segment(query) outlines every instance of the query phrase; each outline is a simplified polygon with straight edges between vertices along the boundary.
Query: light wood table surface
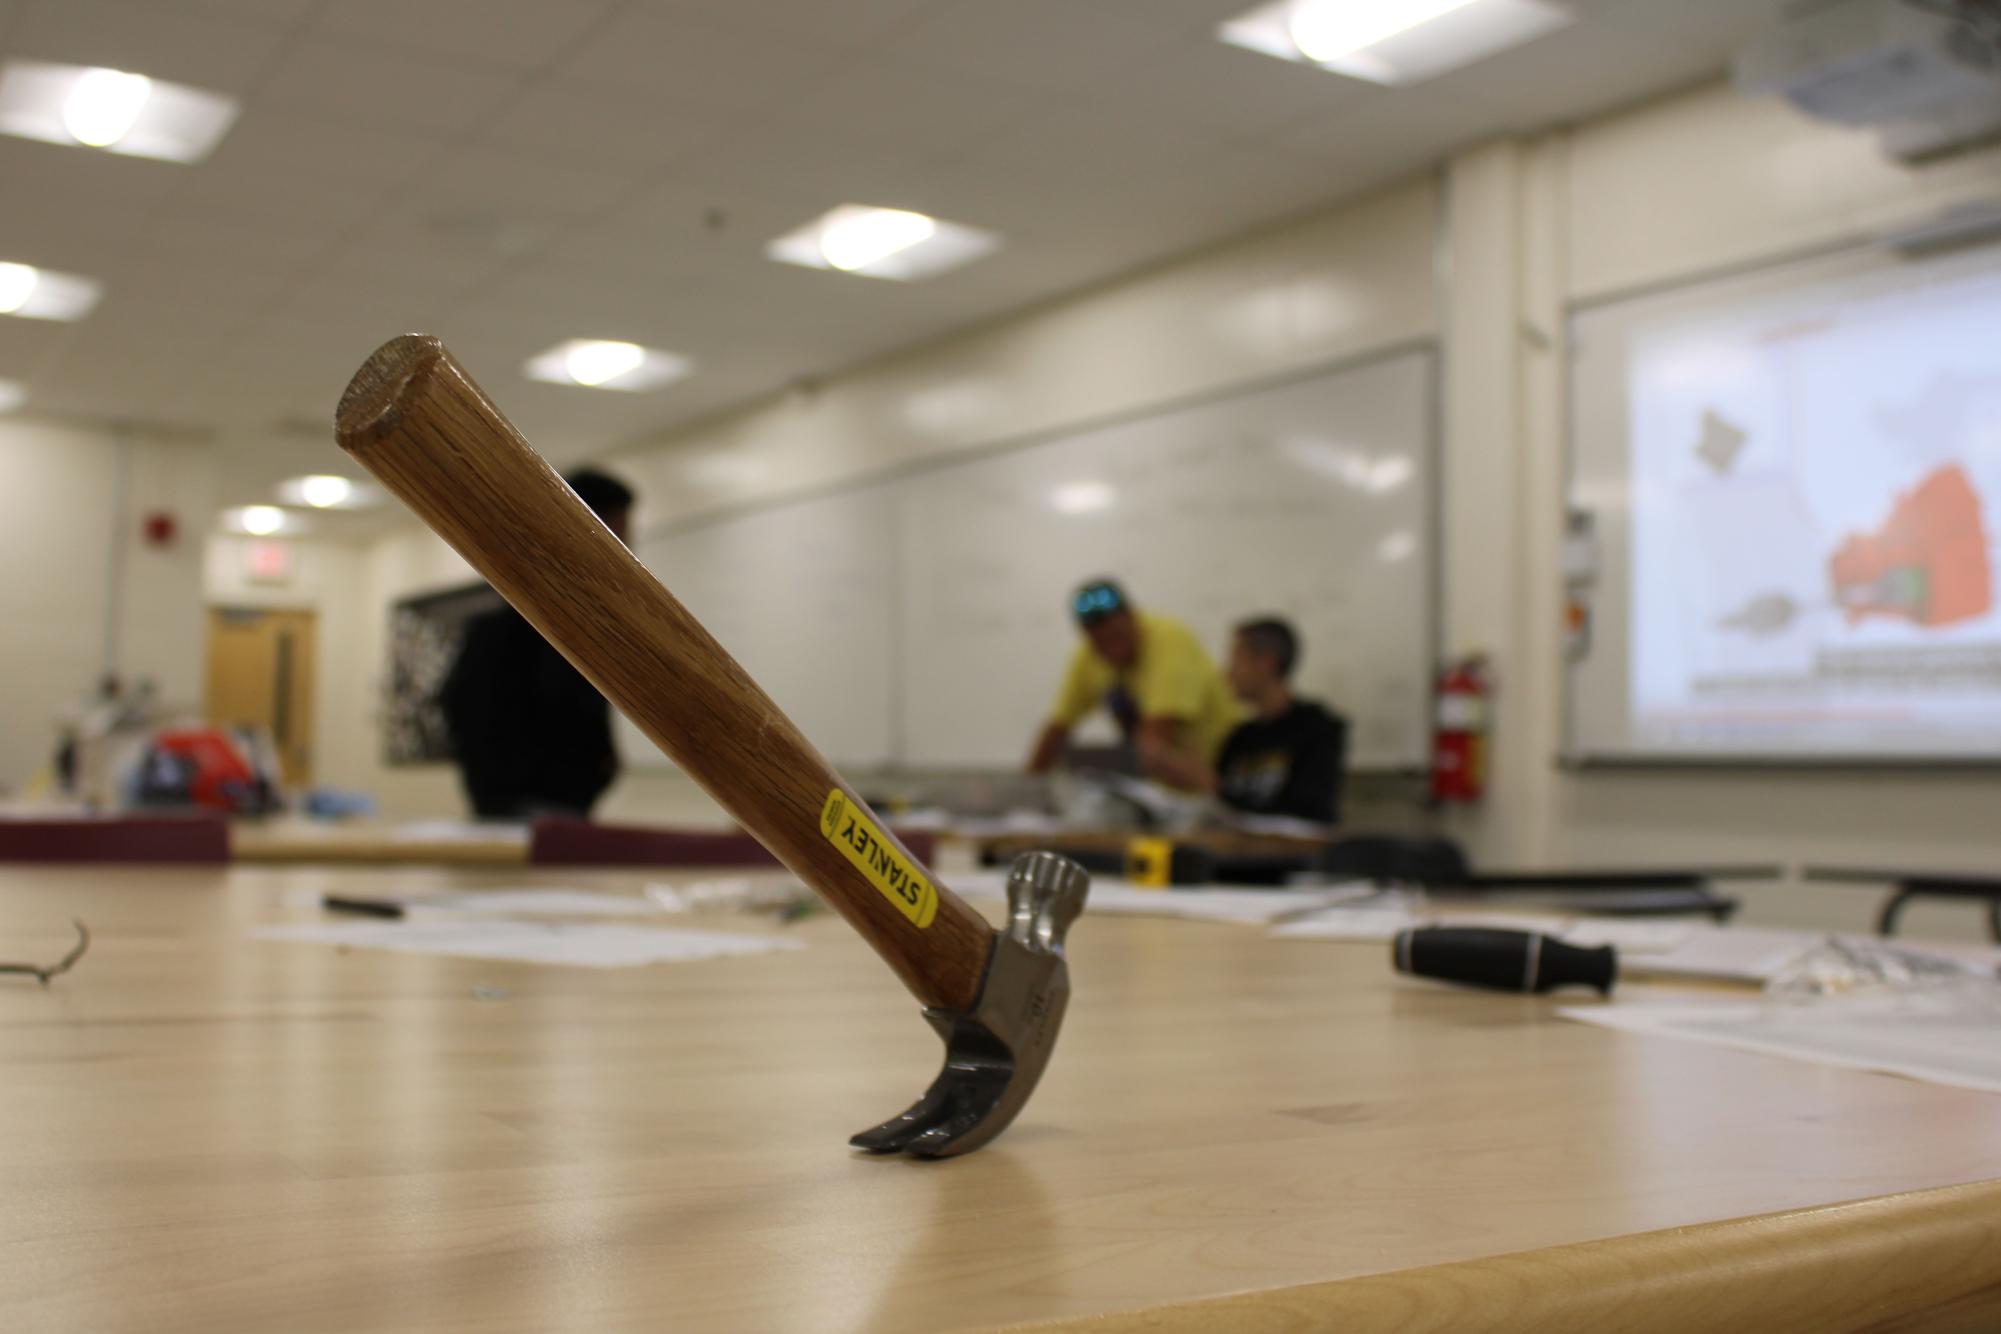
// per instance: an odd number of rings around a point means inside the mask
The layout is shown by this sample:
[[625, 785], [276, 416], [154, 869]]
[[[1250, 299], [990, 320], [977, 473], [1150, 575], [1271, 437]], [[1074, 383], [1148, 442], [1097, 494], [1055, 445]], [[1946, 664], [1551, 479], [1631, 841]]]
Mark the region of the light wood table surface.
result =
[[529, 856], [525, 829], [504, 827], [445, 836], [419, 826], [408, 828], [378, 823], [335, 824], [297, 821], [279, 821], [270, 823], [234, 823], [231, 827], [231, 855], [236, 861], [256, 864], [417, 865], [488, 867], [525, 865]]
[[1253, 927], [1087, 915], [1071, 934], [1075, 1000], [1050, 1073], [1015, 1128], [988, 1150], [941, 1164], [854, 1156], [844, 1136], [902, 1107], [936, 1071], [938, 1044], [880, 962], [830, 914], [788, 928], [729, 912], [689, 920], [709, 928], [790, 933], [810, 949], [638, 970], [554, 969], [246, 940], [254, 924], [316, 918], [309, 896], [553, 884], [634, 894], [658, 874], [238, 866], [224, 871], [0, 870], [0, 959], [57, 957], [78, 915], [96, 934], [90, 955], [48, 989], [0, 977], [0, 1328], [25, 1331], [923, 1330], [1079, 1318], [1098, 1329], [1997, 1329], [2001, 1314], [2001, 1097], [1573, 1025], [1542, 999], [1457, 991], [1394, 977], [1380, 947], [1271, 939]]

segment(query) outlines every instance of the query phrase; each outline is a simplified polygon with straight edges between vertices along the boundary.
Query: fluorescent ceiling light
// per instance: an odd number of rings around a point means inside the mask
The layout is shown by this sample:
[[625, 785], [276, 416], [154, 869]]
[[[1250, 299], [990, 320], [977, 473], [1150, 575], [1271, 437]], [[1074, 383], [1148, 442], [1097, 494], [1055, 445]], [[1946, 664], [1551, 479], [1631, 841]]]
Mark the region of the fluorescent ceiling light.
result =
[[357, 483], [346, 477], [326, 474], [315, 474], [288, 479], [277, 486], [278, 497], [283, 504], [320, 509], [357, 509], [378, 503], [381, 494], [373, 487]]
[[773, 260], [808, 267], [903, 281], [932, 276], [971, 262], [998, 247], [994, 234], [907, 210], [844, 204], [767, 244], [766, 255]]
[[26, 388], [18, 382], [9, 380], [0, 380], [0, 413], [8, 412], [18, 407], [26, 400], [27, 394]]
[[1106, 482], [1092, 480], [1067, 483], [1055, 487], [1051, 494], [1051, 505], [1060, 514], [1078, 515], [1101, 511], [1112, 507], [1116, 500], [1116, 491]]
[[257, 536], [267, 536], [286, 531], [295, 531], [301, 526], [280, 507], [268, 505], [250, 505], [226, 511], [224, 515], [224, 526], [231, 530]]
[[62, 109], [64, 127], [77, 142], [89, 147], [108, 148], [125, 138], [137, 121], [151, 93], [152, 83], [146, 76], [105, 68], [93, 68], [85, 71], [74, 83]]
[[621, 341], [579, 341], [571, 343], [564, 355], [564, 367], [570, 379], [583, 386], [596, 387], [623, 376], [645, 362], [645, 350], [638, 345]]
[[1217, 35], [1224, 42], [1286, 60], [1310, 64], [1351, 77], [1389, 85], [1414, 84], [1486, 58], [1573, 22], [1571, 13], [1549, 0], [1273, 0], [1222, 24]]
[[353, 489], [352, 485], [346, 478], [333, 475], [311, 475], [301, 479], [300, 489], [303, 498], [310, 507], [325, 508], [338, 506], [347, 500]]
[[693, 364], [676, 354], [617, 340], [577, 339], [556, 345], [528, 361], [523, 369], [530, 378], [552, 383], [631, 392], [656, 389], [688, 375]]
[[822, 226], [818, 240], [822, 256], [831, 267], [848, 272], [862, 271], [927, 240], [936, 234], [936, 220], [921, 213], [896, 209], [866, 209], [832, 217]]
[[39, 280], [39, 273], [34, 267], [14, 262], [0, 262], [0, 314], [14, 314], [21, 310], [32, 296]]
[[82, 319], [97, 303], [102, 288], [96, 280], [10, 261], [0, 261], [0, 315], [63, 321]]
[[188, 163], [206, 158], [237, 118], [237, 102], [221, 95], [120, 70], [17, 59], [0, 68], [0, 132], [54, 144], [92, 147], [119, 154]]

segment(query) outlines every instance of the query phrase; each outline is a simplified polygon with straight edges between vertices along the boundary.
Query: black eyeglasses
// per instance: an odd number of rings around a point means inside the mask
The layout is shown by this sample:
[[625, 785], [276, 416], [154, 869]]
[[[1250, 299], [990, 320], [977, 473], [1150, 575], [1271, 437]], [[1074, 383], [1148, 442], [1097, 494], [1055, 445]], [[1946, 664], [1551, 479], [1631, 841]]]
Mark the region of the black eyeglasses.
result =
[[0, 963], [0, 975], [26, 975], [35, 977], [42, 987], [46, 987], [53, 978], [69, 971], [87, 951], [90, 943], [90, 935], [86, 926], [79, 920], [72, 919], [79, 938], [76, 944], [58, 963], [46, 966], [17, 963]]

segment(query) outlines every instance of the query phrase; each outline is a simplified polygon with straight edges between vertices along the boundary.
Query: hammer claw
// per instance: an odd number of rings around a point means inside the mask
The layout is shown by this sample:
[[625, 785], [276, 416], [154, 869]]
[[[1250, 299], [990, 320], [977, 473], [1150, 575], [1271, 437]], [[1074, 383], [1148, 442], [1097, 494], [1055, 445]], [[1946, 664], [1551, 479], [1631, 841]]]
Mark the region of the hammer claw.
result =
[[873, 1153], [904, 1153], [922, 1158], [952, 1156], [979, 1147], [1000, 1133], [1015, 1117], [1040, 1078], [1067, 1004], [1069, 988], [1063, 950], [1066, 931], [1083, 907], [1089, 879], [1080, 867], [1051, 853], [1029, 853], [1018, 859], [1010, 878], [1010, 928], [995, 935], [977, 1006], [967, 1013], [927, 1008], [925, 1018], [946, 1042], [946, 1064], [922, 1097], [901, 1115], [850, 1138], [851, 1145]]

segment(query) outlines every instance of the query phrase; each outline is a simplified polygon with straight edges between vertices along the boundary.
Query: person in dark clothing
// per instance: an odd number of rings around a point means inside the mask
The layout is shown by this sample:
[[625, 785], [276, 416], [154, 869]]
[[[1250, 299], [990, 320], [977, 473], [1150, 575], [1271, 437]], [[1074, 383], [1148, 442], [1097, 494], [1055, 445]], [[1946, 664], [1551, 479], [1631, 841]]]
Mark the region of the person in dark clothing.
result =
[[[586, 815], [619, 773], [608, 704], [595, 688], [513, 608], [505, 606], [474, 619], [439, 698], [469, 803], [478, 817], [521, 819], [544, 815]], [[634, 496], [627, 486], [603, 472], [582, 469], [565, 480], [621, 541], [625, 540]]]
[[1348, 727], [1345, 719], [1314, 702], [1298, 699], [1288, 683], [1298, 657], [1298, 637], [1288, 622], [1269, 616], [1245, 622], [1236, 628], [1227, 674], [1234, 691], [1254, 714], [1227, 737], [1217, 762], [1216, 791], [1226, 804], [1248, 813], [1289, 816], [1329, 824], [1337, 822], [1345, 767]]

